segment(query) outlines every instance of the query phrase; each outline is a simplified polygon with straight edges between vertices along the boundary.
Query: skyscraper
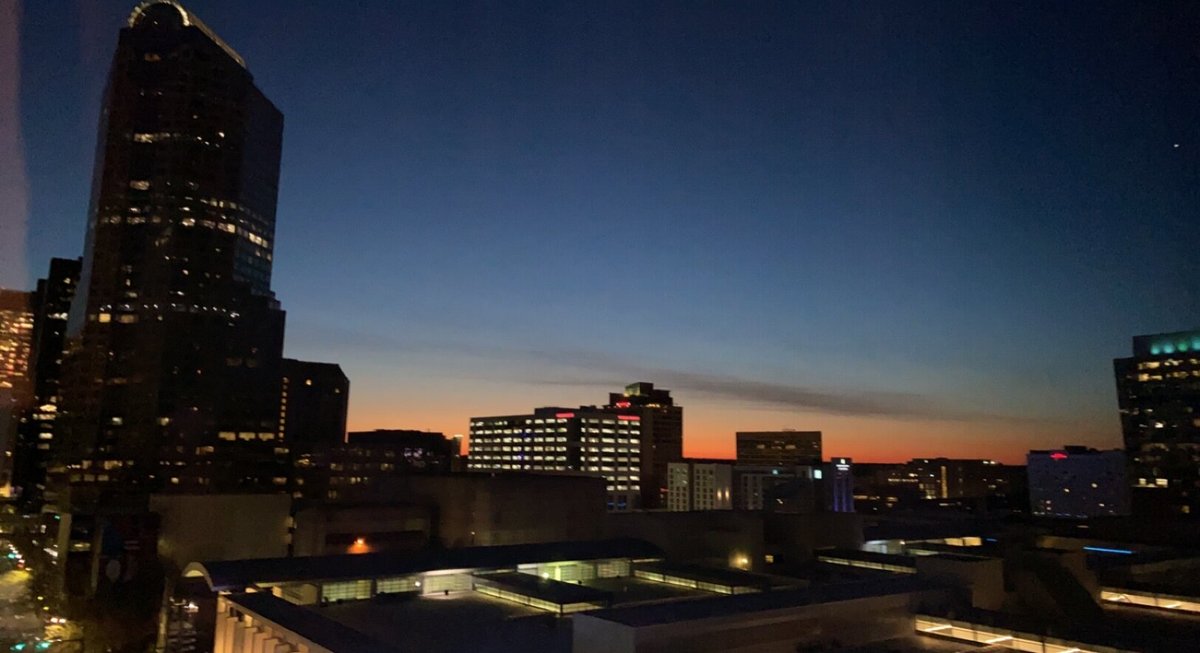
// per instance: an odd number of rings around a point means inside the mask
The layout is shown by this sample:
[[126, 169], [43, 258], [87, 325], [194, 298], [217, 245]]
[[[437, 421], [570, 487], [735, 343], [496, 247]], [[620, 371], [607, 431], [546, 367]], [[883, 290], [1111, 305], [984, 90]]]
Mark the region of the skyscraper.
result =
[[73, 481], [182, 486], [198, 491], [286, 484], [280, 466], [286, 464], [287, 450], [279, 441], [279, 388], [284, 316], [270, 288], [283, 117], [256, 87], [243, 59], [191, 13], [173, 1], [148, 1], [136, 6], [120, 33], [104, 96], [80, 285], [71, 308], [64, 365], [62, 454]]
[[668, 486], [668, 464], [683, 460], [683, 407], [675, 405], [669, 390], [654, 387], [654, 383], [638, 382], [627, 385], [623, 393], [610, 393], [609, 402], [603, 409], [607, 412], [621, 414], [634, 414], [639, 415], [642, 429], [641, 464], [641, 504], [646, 509], [663, 508], [667, 506]]
[[31, 392], [31, 378], [29, 362], [31, 357], [33, 324], [32, 297], [30, 292], [0, 289], [0, 391], [8, 390], [14, 401], [25, 401]]
[[32, 298], [30, 293], [0, 289], [0, 487], [8, 488], [10, 479], [13, 449], [21, 414], [29, 404], [31, 396], [30, 361], [33, 325]]
[[1200, 514], [1200, 330], [1137, 336], [1133, 338], [1133, 357], [1114, 359], [1114, 366], [1124, 443], [1129, 466], [1129, 477], [1134, 490], [1134, 509], [1164, 510], [1177, 514]]
[[80, 259], [51, 259], [48, 276], [39, 280], [32, 299], [33, 327], [30, 363], [33, 385], [33, 396], [31, 405], [24, 413], [14, 452], [13, 484], [20, 489], [22, 502], [33, 507], [40, 501], [45, 488], [47, 464], [55, 445], [57, 412], [61, 401], [61, 367], [68, 315], [80, 274]]

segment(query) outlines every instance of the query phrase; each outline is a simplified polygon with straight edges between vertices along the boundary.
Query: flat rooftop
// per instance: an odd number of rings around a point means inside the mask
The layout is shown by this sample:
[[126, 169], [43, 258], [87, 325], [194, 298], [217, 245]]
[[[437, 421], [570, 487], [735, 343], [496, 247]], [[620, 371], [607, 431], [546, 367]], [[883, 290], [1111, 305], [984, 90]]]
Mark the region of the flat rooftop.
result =
[[304, 609], [335, 621], [368, 637], [385, 642], [403, 642], [405, 650], [426, 653], [458, 653], [464, 651], [476, 651], [484, 653], [525, 653], [531, 651], [550, 653], [568, 653], [571, 649], [571, 622], [552, 613], [474, 592], [464, 592], [443, 596], [425, 596], [397, 602], [357, 601], [322, 608], [312, 607]]
[[254, 584], [369, 579], [448, 569], [481, 569], [511, 567], [531, 563], [628, 558], [635, 559], [658, 558], [662, 555], [658, 548], [646, 541], [630, 538], [605, 540], [475, 547], [424, 551], [416, 553], [390, 552], [303, 557], [254, 559], [192, 563], [184, 571], [184, 576], [204, 576], [213, 591], [236, 591]]
[[693, 564], [657, 561], [634, 564], [634, 570], [650, 572], [729, 587], [748, 587], [762, 589], [781, 586], [795, 587], [805, 584], [802, 580], [777, 577], [729, 568], [719, 568]]
[[548, 601], [560, 605], [583, 603], [596, 603], [607, 605], [611, 602], [612, 593], [583, 585], [564, 582], [519, 572], [498, 572], [500, 573], [474, 574], [476, 581], [527, 596]]
[[721, 596], [687, 601], [648, 605], [619, 607], [591, 612], [587, 616], [615, 622], [632, 627], [642, 627], [750, 613], [801, 607], [811, 605], [914, 592], [934, 589], [940, 586], [906, 575], [874, 580], [818, 587]]

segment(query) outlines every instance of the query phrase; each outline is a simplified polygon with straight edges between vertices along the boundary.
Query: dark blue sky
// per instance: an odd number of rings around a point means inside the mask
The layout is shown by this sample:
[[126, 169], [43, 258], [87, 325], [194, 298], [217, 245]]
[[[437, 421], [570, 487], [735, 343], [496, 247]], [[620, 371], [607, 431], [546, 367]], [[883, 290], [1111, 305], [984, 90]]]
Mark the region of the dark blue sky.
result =
[[[340, 362], [352, 378], [352, 427], [425, 427], [461, 433], [471, 414], [509, 413], [543, 404], [596, 403], [619, 384], [647, 377], [673, 389], [688, 410], [688, 452], [727, 453], [734, 428], [824, 428], [831, 453], [877, 458], [944, 453], [1015, 458], [1029, 446], [1118, 443], [1111, 358], [1128, 353], [1130, 335], [1200, 326], [1200, 266], [1197, 262], [1200, 153], [1200, 5], [1112, 3], [454, 3], [211, 1], [186, 5], [245, 57], [259, 85], [286, 115], [274, 286], [289, 313], [288, 354]], [[116, 36], [131, 1], [25, 2], [22, 27], [21, 116], [29, 183], [28, 278], [39, 276], [51, 255], [77, 255], [82, 247], [99, 97]]]

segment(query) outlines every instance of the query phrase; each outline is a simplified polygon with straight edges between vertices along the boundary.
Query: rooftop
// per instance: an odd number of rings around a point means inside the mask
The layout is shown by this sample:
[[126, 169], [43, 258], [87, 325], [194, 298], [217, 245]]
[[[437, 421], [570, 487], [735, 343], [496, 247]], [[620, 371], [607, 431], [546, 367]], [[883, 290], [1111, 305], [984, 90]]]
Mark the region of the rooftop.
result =
[[777, 610], [881, 596], [929, 590], [939, 586], [912, 576], [898, 576], [875, 580], [807, 588], [722, 596], [661, 604], [619, 607], [587, 613], [591, 617], [611, 621], [633, 627], [642, 627], [750, 613]]
[[185, 568], [184, 575], [191, 577], [203, 576], [213, 591], [238, 590], [254, 584], [303, 581], [377, 578], [448, 569], [482, 569], [511, 567], [528, 563], [617, 558], [647, 559], [662, 557], [662, 552], [655, 546], [642, 540], [623, 538], [619, 539], [478, 547], [405, 553], [391, 552], [304, 557], [259, 559], [192, 563]]
[[338, 653], [398, 653], [398, 650], [322, 614], [300, 608], [269, 593], [258, 592], [230, 595], [228, 599], [263, 618], [316, 644], [338, 642]]

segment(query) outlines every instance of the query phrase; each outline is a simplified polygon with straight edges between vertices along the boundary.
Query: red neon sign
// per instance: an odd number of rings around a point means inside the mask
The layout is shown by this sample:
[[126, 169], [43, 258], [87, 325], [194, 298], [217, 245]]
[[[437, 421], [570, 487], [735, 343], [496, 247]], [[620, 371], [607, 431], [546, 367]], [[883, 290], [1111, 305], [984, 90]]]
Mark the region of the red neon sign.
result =
[[1068, 454], [1061, 452], [1055, 452], [1050, 454], [1050, 458], [1054, 460], [1063, 460], [1068, 458]]
[[618, 416], [618, 420], [640, 421], [640, 416], [624, 415]]
[[571, 412], [564, 412], [562, 413], [556, 413], [556, 418], [571, 418], [575, 417], [575, 413]]
[[621, 408], [628, 408], [631, 406], [631, 402], [627, 401], [620, 401], [615, 404], [616, 407]]

